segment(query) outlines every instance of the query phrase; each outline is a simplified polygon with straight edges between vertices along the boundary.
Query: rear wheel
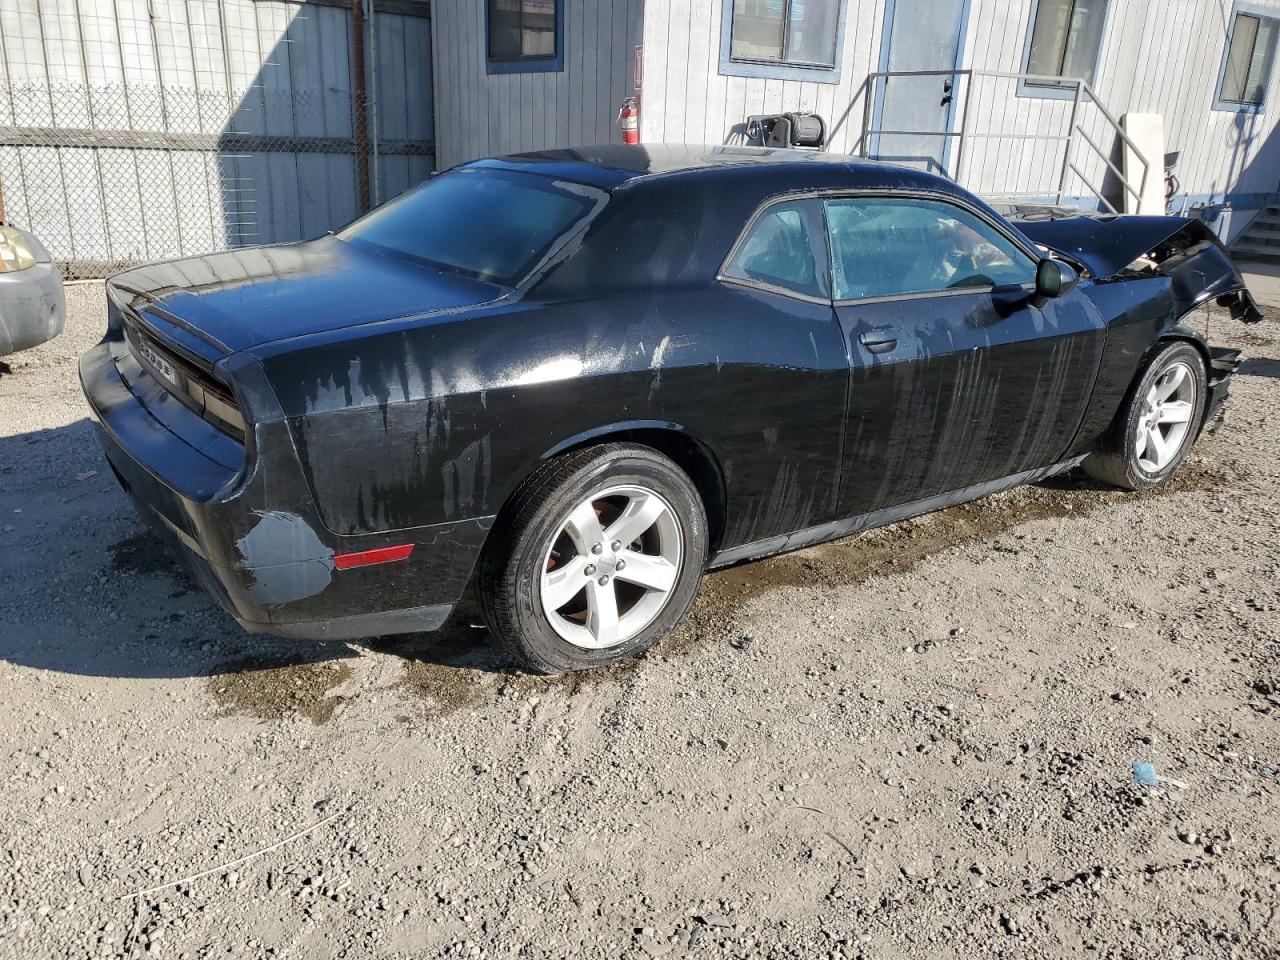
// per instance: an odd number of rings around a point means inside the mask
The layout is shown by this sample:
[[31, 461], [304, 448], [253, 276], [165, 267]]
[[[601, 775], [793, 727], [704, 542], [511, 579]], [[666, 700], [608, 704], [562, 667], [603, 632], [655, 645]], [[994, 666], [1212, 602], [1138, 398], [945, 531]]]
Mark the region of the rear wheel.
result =
[[704, 507], [690, 479], [669, 459], [648, 447], [607, 444], [568, 454], [544, 464], [522, 487], [491, 537], [480, 571], [481, 602], [489, 628], [531, 671], [557, 673], [605, 665], [637, 654], [664, 637], [686, 614], [694, 598], [706, 559], [707, 539]]
[[1095, 452], [1081, 465], [1091, 477], [1119, 487], [1134, 490], [1151, 488], [1168, 480], [1182, 463], [1199, 434], [1207, 396], [1207, 376], [1203, 359], [1196, 347], [1184, 342], [1166, 345], [1148, 364]]

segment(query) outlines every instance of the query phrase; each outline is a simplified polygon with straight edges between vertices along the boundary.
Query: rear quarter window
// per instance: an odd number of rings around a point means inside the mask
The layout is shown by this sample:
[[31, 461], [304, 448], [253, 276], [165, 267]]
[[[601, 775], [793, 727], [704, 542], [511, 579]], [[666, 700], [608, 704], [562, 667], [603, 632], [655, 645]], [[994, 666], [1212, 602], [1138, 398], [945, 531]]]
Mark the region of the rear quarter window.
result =
[[520, 283], [559, 241], [603, 202], [605, 194], [587, 186], [519, 172], [465, 167], [437, 176], [367, 215], [338, 233], [340, 239], [484, 281], [510, 286]]
[[812, 199], [774, 203], [764, 210], [746, 229], [723, 272], [725, 277], [746, 281], [811, 297], [826, 297], [828, 289], [826, 240], [818, 202]]

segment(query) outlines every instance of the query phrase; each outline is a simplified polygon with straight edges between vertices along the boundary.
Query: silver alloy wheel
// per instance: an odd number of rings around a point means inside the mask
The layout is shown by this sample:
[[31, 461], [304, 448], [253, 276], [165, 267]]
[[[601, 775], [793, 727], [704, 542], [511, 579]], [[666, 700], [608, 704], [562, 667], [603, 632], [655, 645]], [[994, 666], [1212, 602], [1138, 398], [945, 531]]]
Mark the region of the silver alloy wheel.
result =
[[666, 605], [679, 577], [683, 555], [683, 539], [679, 521], [669, 502], [652, 490], [636, 485], [618, 485], [592, 495], [572, 510], [553, 538], [543, 562], [540, 585], [540, 603], [553, 628], [565, 641], [584, 649], [602, 649], [623, 643], [648, 626]]
[[1152, 384], [1144, 401], [1134, 440], [1134, 453], [1140, 468], [1153, 474], [1163, 470], [1179, 453], [1191, 430], [1191, 418], [1195, 408], [1197, 386], [1195, 376], [1187, 363], [1179, 361], [1169, 366]]

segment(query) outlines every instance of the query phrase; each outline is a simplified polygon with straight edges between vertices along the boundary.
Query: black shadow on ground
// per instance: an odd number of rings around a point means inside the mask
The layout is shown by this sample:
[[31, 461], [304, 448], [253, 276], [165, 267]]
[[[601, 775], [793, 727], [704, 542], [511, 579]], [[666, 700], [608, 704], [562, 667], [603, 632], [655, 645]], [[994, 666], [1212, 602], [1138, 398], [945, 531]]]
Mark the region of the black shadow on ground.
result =
[[1250, 357], [1241, 364], [1237, 372], [1241, 376], [1255, 376], [1267, 378], [1280, 379], [1280, 360], [1264, 357]]
[[[481, 623], [477, 605], [468, 593], [448, 622], [437, 632], [347, 642], [294, 640], [246, 632], [189, 578], [175, 555], [176, 545], [138, 518], [128, 497], [117, 486], [86, 418], [63, 427], [0, 437], [0, 519], [22, 508], [14, 530], [0, 534], [0, 554], [0, 584], [0, 610], [12, 604], [0, 629], [0, 659], [22, 666], [77, 675], [134, 678], [193, 677], [355, 658], [362, 647], [440, 666], [501, 673], [515, 673], [515, 664], [500, 654]], [[140, 604], [155, 602], [157, 580], [170, 602], [165, 609], [139, 609]]]

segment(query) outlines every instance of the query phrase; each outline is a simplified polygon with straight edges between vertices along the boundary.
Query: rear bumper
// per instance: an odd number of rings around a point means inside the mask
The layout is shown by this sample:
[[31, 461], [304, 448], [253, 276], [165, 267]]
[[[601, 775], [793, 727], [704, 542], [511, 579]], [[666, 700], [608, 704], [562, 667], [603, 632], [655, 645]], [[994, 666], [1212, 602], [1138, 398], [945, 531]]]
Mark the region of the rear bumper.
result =
[[[107, 459], [118, 480], [148, 521], [176, 544], [182, 561], [200, 585], [247, 630], [303, 639], [347, 639], [436, 629], [445, 620], [467, 583], [492, 519], [488, 518], [361, 536], [335, 536], [319, 520], [283, 421], [256, 423], [247, 464], [245, 448], [172, 398], [138, 365], [122, 341], [109, 339], [86, 353], [80, 363], [81, 383]], [[415, 547], [406, 561], [338, 571], [333, 556], [410, 543]]]
[[0, 274], [0, 356], [30, 348], [52, 339], [62, 332], [65, 321], [65, 300], [61, 277], [53, 263], [38, 263], [23, 270]]

